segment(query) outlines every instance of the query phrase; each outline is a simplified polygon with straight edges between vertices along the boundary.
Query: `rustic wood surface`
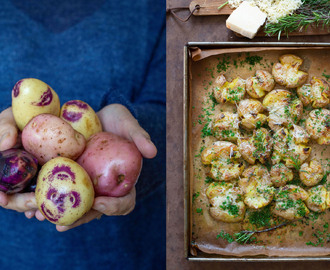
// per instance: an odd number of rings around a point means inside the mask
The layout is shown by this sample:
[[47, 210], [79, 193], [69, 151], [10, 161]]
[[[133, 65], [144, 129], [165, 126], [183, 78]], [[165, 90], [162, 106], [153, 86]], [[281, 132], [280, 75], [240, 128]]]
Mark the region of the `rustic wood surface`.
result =
[[[167, 269], [171, 270], [202, 269], [225, 269], [232, 270], [242, 268], [248, 270], [262, 269], [273, 270], [278, 269], [307, 270], [311, 270], [315, 269], [320, 270], [329, 268], [330, 262], [285, 262], [271, 263], [263, 262], [259, 263], [249, 262], [220, 262], [216, 263], [208, 262], [191, 262], [186, 259], [184, 255], [184, 211], [183, 207], [184, 201], [183, 176], [183, 61], [183, 51], [184, 45], [188, 42], [201, 42], [228, 41], [232, 42], [249, 40], [235, 35], [225, 27], [225, 16], [193, 16], [186, 22], [181, 22], [168, 12], [167, 19], [167, 134]], [[330, 42], [330, 35], [320, 35], [318, 36], [306, 36], [282, 37], [280, 41], [287, 42]], [[177, 7], [187, 7], [187, 10], [177, 12], [177, 15], [183, 18], [189, 14], [189, 8], [190, 0], [167, 0], [167, 9]], [[277, 38], [256, 37], [253, 41], [260, 42], [278, 42]]]

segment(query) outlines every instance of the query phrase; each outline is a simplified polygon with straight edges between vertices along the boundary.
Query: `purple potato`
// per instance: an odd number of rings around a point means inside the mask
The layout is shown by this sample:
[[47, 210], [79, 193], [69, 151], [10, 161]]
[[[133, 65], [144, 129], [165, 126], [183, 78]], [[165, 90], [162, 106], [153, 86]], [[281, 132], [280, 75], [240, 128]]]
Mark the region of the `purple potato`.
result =
[[29, 185], [31, 181], [37, 173], [38, 169], [38, 160], [34, 156], [27, 152], [23, 150], [19, 149], [8, 149], [10, 150], [0, 151], [0, 190], [8, 194], [16, 193], [21, 191]]

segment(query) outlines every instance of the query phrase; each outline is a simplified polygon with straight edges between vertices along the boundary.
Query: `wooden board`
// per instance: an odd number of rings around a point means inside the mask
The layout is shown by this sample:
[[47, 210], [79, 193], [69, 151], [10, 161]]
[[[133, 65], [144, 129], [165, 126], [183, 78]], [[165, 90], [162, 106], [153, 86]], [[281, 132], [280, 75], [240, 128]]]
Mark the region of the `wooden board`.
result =
[[[229, 7], [229, 5], [225, 5], [220, 9], [217, 8], [221, 6], [221, 5], [227, 2], [227, 0], [195, 0], [190, 3], [189, 9], [190, 9], [191, 13], [192, 11], [194, 16], [208, 16], [225, 15], [229, 16], [234, 10]], [[296, 31], [289, 33], [289, 36], [316, 35], [325, 35], [330, 34], [330, 28], [314, 27], [311, 26], [306, 29], [302, 29], [301, 31]], [[257, 36], [264, 36], [266, 35], [262, 29], [257, 33]], [[193, 10], [197, 7], [195, 6], [199, 6], [199, 10]], [[283, 37], [287, 34], [282, 34]]]

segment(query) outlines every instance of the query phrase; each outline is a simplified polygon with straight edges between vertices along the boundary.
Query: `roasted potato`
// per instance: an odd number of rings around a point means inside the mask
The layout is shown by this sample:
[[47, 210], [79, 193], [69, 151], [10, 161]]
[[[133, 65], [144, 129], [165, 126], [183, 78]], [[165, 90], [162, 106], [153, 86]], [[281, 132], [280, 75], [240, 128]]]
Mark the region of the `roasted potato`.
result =
[[284, 86], [291, 89], [291, 88], [295, 88], [300, 86], [306, 81], [308, 77], [308, 73], [305, 72], [300, 70], [299, 69], [303, 62], [303, 60], [299, 57], [295, 55], [290, 54], [286, 54], [281, 56], [280, 57], [279, 59], [280, 63], [273, 64], [272, 73], [272, 74], [276, 82], [282, 86]]
[[310, 112], [308, 117], [306, 120], [306, 129], [309, 134], [310, 134], [311, 138], [321, 145], [329, 145], [330, 143], [330, 111], [326, 109], [322, 108], [323, 109], [316, 109]]
[[248, 167], [242, 174], [242, 176], [239, 180], [239, 185], [244, 195], [244, 203], [250, 208], [254, 209], [258, 209], [263, 207], [267, 205], [272, 201], [274, 194], [274, 189], [272, 186], [272, 182], [270, 181], [270, 177], [267, 168], [259, 164], [252, 166]]
[[315, 212], [323, 212], [327, 209], [330, 208], [330, 192], [328, 192], [326, 188], [322, 185], [318, 185], [313, 187], [308, 190], [308, 199], [306, 200], [306, 204], [309, 209]]
[[315, 159], [314, 159], [307, 163], [307, 162], [301, 165], [299, 172], [300, 180], [301, 178], [302, 183], [309, 187], [317, 185], [322, 179], [324, 175], [324, 172], [321, 163]]
[[275, 85], [275, 81], [272, 75], [268, 71], [262, 70], [257, 70], [254, 77], [249, 77], [246, 81], [246, 91], [251, 97], [256, 98], [262, 98], [266, 93], [264, 92], [269, 92], [273, 89]]
[[325, 80], [315, 77], [313, 77], [309, 84], [305, 84], [300, 87], [297, 89], [297, 93], [304, 106], [307, 106], [311, 104], [313, 108], [320, 108], [324, 107], [328, 105], [330, 101], [330, 92], [329, 85]]
[[220, 114], [216, 115], [212, 123], [212, 128], [214, 136], [215, 137], [220, 140], [226, 140], [230, 141], [235, 142], [240, 135], [239, 130], [239, 119], [238, 114], [233, 113], [229, 112], [221, 112]]
[[206, 190], [206, 194], [209, 200], [210, 206], [210, 215], [215, 219], [221, 221], [230, 223], [239, 222], [243, 220], [245, 215], [246, 208], [244, 203], [242, 200], [242, 193], [238, 187], [234, 186], [234, 183], [223, 182], [219, 183], [218, 182], [214, 183], [211, 183]]
[[244, 165], [241, 159], [241, 154], [240, 154], [236, 145], [230, 142], [224, 141], [217, 141], [212, 144], [204, 149], [201, 154], [201, 159], [203, 164], [207, 165], [211, 165], [210, 175], [214, 180], [221, 181], [228, 181], [236, 179], [240, 176], [244, 169]]
[[241, 119], [241, 125], [246, 129], [251, 130], [261, 126], [262, 125], [267, 121], [267, 117], [264, 113], [263, 115], [262, 113], [265, 109], [260, 101], [253, 99], [245, 99], [240, 102], [237, 110], [238, 114]]
[[285, 166], [285, 164], [281, 163], [279, 163], [272, 166], [270, 172], [270, 177], [272, 182], [275, 187], [285, 186], [287, 182], [292, 181], [294, 176], [292, 170]]
[[305, 202], [308, 198], [308, 193], [302, 188], [298, 186], [294, 185], [287, 185], [279, 188], [275, 195], [275, 205], [273, 209], [274, 214], [286, 219], [291, 220], [297, 219], [308, 215], [310, 211], [308, 209]]
[[272, 91], [266, 95], [263, 101], [263, 106], [269, 111], [268, 122], [269, 127], [274, 131], [278, 130], [284, 126], [290, 126], [293, 124], [297, 123], [300, 119], [303, 113], [303, 105], [301, 101], [293, 96], [292, 93], [286, 90], [277, 89]]
[[242, 100], [245, 94], [245, 80], [239, 77], [235, 78], [232, 82], [228, 82], [224, 75], [220, 75], [220, 76], [216, 78], [213, 89], [213, 93], [216, 100], [220, 103], [224, 103], [229, 102], [234, 104], [237, 103]]
[[273, 137], [274, 139], [274, 143], [272, 159], [273, 164], [277, 164], [283, 161], [288, 168], [296, 168], [300, 166], [309, 156], [311, 152], [311, 147], [307, 145], [309, 137], [306, 131], [302, 128], [296, 125], [292, 125], [294, 126], [289, 129], [283, 128], [276, 132]]
[[273, 144], [272, 138], [267, 129], [261, 128], [253, 131], [252, 137], [244, 138], [239, 138], [237, 142], [238, 148], [242, 156], [247, 162], [251, 164], [255, 164], [256, 160], [259, 160], [263, 164], [270, 158]]

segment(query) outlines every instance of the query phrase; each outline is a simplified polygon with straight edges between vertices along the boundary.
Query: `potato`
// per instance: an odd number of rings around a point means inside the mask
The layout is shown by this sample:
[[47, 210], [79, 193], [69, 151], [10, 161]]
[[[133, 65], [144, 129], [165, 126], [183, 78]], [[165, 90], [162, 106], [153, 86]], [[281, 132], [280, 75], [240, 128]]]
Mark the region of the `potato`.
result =
[[102, 126], [100, 121], [97, 115], [93, 109], [86, 103], [82, 101], [78, 100], [72, 100], [65, 103], [61, 108], [60, 117], [66, 121], [77, 131], [84, 135], [86, 140], [92, 135], [98, 132], [102, 132]]
[[12, 109], [16, 124], [21, 131], [29, 121], [35, 116], [43, 113], [47, 113], [59, 116], [60, 112], [60, 103], [59, 98], [55, 91], [48, 85], [40, 80], [32, 78], [27, 78], [18, 81], [15, 85], [12, 91]]
[[4, 151], [0, 151], [0, 191], [10, 194], [16, 193], [21, 191], [29, 185], [37, 173], [38, 167], [38, 162], [36, 158], [32, 155], [24, 150], [12, 148]]
[[88, 140], [85, 151], [83, 153], [76, 161], [87, 171], [91, 178], [94, 185], [95, 192], [97, 196], [101, 196], [122, 197], [129, 193], [136, 183], [142, 167], [142, 156], [141, 154], [133, 142], [109, 132], [102, 132], [95, 134]]
[[69, 158], [74, 160], [77, 159], [84, 150], [86, 143], [86, 141], [83, 135], [76, 131], [64, 120], [56, 116], [49, 114], [40, 114], [32, 119], [24, 128], [22, 134], [22, 142], [24, 149], [34, 155], [38, 159], [38, 163], [42, 165], [51, 159], [60, 156]]
[[94, 192], [93, 185], [89, 176], [85, 170], [78, 164], [74, 161], [70, 159], [62, 157], [57, 157], [44, 164], [41, 169], [38, 176], [35, 195], [38, 208], [45, 217], [46, 219], [55, 224], [62, 225], [70, 225], [80, 218], [91, 209], [94, 199]]

